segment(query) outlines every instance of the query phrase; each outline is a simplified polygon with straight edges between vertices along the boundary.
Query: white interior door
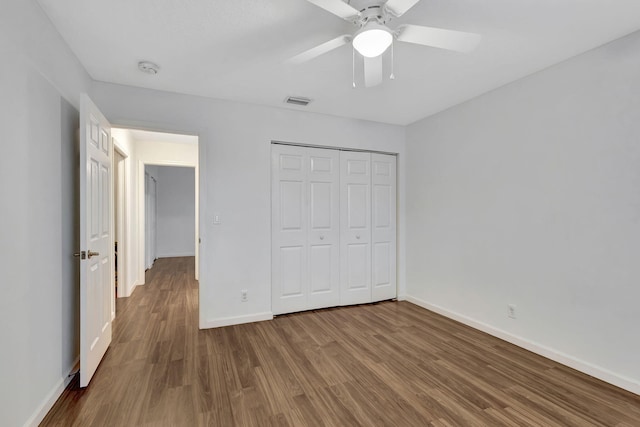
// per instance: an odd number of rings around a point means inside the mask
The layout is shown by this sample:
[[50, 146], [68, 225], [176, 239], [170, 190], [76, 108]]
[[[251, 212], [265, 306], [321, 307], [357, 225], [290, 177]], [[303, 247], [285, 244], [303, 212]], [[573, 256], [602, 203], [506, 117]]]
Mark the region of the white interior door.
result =
[[337, 306], [340, 302], [339, 289], [340, 216], [339, 205], [339, 173], [340, 163], [338, 151], [328, 149], [308, 148], [308, 156], [306, 160], [308, 167], [308, 179], [307, 190], [309, 203], [308, 212], [308, 269], [309, 279], [308, 309]]
[[392, 155], [387, 155], [372, 153], [371, 158], [372, 188], [372, 301], [378, 301], [395, 298], [397, 294], [396, 277], [396, 157]]
[[[125, 288], [127, 284], [126, 260], [127, 256], [126, 246], [126, 222], [125, 218], [127, 209], [126, 208], [127, 203], [125, 178], [126, 174], [125, 156], [116, 150], [116, 139], [111, 139], [114, 146], [114, 203], [115, 201], [114, 212], [115, 216], [114, 221], [115, 226], [114, 233], [114, 238], [117, 243], [117, 250], [115, 262], [116, 266], [116, 275], [117, 281], [115, 297], [120, 297], [125, 296]], [[112, 304], [112, 314], [115, 315], [115, 298]]]
[[371, 285], [371, 153], [341, 151], [340, 156], [340, 191], [341, 195], [340, 204], [340, 225], [341, 229], [340, 238], [340, 263], [341, 281], [340, 297], [341, 305], [358, 304], [372, 301]]
[[157, 232], [157, 184], [156, 179], [147, 172], [145, 172], [145, 268], [149, 269], [152, 267], [157, 256], [156, 250]]
[[145, 204], [145, 210], [144, 214], [145, 226], [145, 251], [144, 253], [145, 269], [149, 269], [151, 266], [151, 257], [150, 246], [151, 232], [150, 209], [150, 183], [151, 179], [149, 174], [145, 170], [144, 178], [145, 198], [144, 196]]
[[149, 248], [150, 258], [150, 267], [152, 267], [154, 263], [157, 258], [157, 182], [155, 178], [151, 176], [150, 183], [150, 203], [148, 207], [150, 214], [150, 244]]
[[308, 279], [307, 242], [307, 193], [306, 189], [307, 179], [307, 148], [272, 144], [272, 310], [274, 314], [301, 311], [307, 309]]
[[112, 190], [112, 162], [113, 148], [111, 142], [111, 128], [109, 123], [89, 98], [83, 94], [81, 98], [80, 119], [81, 132], [80, 145], [80, 243], [81, 247], [80, 290], [80, 387], [86, 387], [96, 370], [111, 341], [111, 304], [114, 288], [113, 237], [112, 233], [113, 221]]

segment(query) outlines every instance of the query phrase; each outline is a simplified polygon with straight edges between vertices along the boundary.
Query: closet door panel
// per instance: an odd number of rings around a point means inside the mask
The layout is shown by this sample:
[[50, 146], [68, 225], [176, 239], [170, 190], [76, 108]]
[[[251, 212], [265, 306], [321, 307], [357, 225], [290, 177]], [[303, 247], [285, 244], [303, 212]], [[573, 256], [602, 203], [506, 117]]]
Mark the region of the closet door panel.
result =
[[297, 297], [303, 295], [304, 291], [302, 285], [304, 281], [305, 269], [305, 247], [299, 246], [281, 246], [279, 255], [280, 259], [280, 298], [286, 298]]
[[372, 300], [377, 301], [396, 298], [397, 294], [396, 277], [396, 156], [372, 153], [371, 157], [372, 173], [372, 260], [373, 267], [372, 272]]
[[339, 267], [340, 217], [339, 206], [340, 202], [339, 189], [339, 179], [340, 169], [339, 152], [335, 150], [309, 148], [308, 166], [309, 224], [308, 236], [309, 256], [309, 284], [308, 309], [334, 306], [339, 305], [339, 280], [340, 274]]
[[342, 151], [340, 155], [340, 190], [341, 194], [340, 205], [340, 225], [341, 229], [340, 240], [340, 268], [341, 274], [340, 301], [342, 305], [366, 303], [371, 301], [371, 153]]
[[308, 254], [307, 233], [308, 229], [307, 188], [307, 148], [273, 145], [272, 150], [272, 310], [274, 314], [279, 314], [307, 309], [308, 279]]

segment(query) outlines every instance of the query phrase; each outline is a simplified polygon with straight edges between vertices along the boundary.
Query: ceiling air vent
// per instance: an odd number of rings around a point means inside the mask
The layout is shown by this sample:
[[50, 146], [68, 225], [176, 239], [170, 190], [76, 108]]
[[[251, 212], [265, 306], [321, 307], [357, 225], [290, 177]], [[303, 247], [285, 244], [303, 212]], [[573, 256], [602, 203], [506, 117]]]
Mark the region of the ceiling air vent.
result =
[[307, 106], [311, 101], [311, 99], [300, 97], [289, 96], [285, 99], [285, 103], [286, 103], [299, 106]]

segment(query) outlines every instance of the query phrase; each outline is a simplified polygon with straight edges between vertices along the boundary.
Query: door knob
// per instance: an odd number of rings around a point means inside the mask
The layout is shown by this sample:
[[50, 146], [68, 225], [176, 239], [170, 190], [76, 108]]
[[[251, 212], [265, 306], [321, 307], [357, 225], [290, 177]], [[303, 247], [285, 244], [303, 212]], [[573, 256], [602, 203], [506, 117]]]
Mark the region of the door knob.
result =
[[360, 234], [356, 235], [356, 239], [360, 239], [360, 235], [358, 235]]
[[324, 236], [322, 235], [319, 236], [320, 240], [324, 240]]
[[89, 250], [87, 254], [87, 258], [89, 258], [89, 259], [93, 257], [94, 256], [98, 256], [100, 255], [99, 252], [96, 252]]

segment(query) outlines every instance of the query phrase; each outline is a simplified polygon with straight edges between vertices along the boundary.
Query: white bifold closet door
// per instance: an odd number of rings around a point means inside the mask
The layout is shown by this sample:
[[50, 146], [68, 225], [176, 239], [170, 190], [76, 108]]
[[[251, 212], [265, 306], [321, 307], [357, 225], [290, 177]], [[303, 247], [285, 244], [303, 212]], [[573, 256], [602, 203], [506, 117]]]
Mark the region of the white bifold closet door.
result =
[[339, 152], [334, 150], [278, 145], [272, 145], [272, 309], [274, 314], [278, 314], [339, 305]]
[[341, 151], [340, 156], [341, 168], [340, 172], [341, 210], [340, 220], [341, 228], [340, 242], [341, 241], [340, 262], [341, 280], [340, 299], [342, 305], [357, 304], [391, 299], [397, 297], [396, 282], [396, 156], [374, 153]]
[[274, 314], [279, 314], [325, 307], [373, 302], [396, 297], [396, 156], [364, 152], [354, 152], [273, 144], [272, 150], [272, 309]]

